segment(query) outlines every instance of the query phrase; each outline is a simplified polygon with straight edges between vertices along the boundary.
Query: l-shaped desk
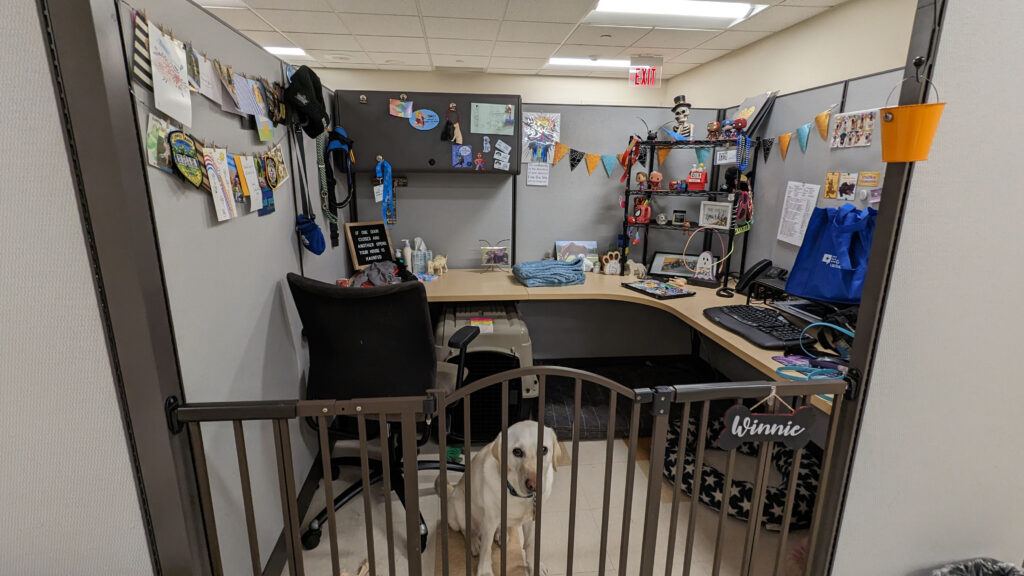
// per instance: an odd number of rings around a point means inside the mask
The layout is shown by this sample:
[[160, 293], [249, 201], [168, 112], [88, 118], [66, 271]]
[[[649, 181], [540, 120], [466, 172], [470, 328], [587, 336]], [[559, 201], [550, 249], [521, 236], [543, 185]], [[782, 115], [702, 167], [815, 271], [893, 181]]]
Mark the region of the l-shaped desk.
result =
[[[704, 336], [715, 342], [772, 380], [781, 381], [775, 370], [781, 365], [771, 358], [781, 352], [761, 349], [737, 335], [713, 323], [702, 314], [706, 308], [730, 304], [735, 302], [716, 296], [714, 289], [692, 287], [696, 296], [664, 300], [656, 299], [622, 287], [621, 283], [631, 277], [587, 273], [585, 284], [571, 286], [530, 288], [522, 285], [508, 271], [464, 270], [451, 270], [446, 274], [425, 284], [428, 300], [432, 302], [559, 300], [605, 300], [620, 301], [653, 307], [674, 315]], [[830, 412], [830, 402], [814, 395], [811, 403], [826, 412]]]

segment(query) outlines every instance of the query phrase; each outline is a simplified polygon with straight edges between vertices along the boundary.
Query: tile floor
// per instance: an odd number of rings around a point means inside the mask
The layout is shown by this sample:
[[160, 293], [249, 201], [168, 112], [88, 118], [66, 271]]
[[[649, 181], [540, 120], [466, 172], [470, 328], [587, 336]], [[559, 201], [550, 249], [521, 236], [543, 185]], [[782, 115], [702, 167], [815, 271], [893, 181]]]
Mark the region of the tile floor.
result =
[[[627, 576], [639, 573], [648, 464], [643, 449], [632, 472], [634, 479], [633, 497], [627, 506], [625, 499], [625, 484], [628, 449], [624, 440], [616, 440], [614, 446], [612, 481], [610, 493], [609, 528], [605, 574], [617, 574], [620, 563], [625, 562]], [[601, 545], [606, 444], [602, 441], [580, 442], [575, 545], [573, 574], [589, 576], [598, 574]], [[543, 503], [541, 554], [550, 576], [559, 576], [566, 573], [571, 467], [563, 467], [557, 470], [552, 496]], [[367, 554], [363, 501], [360, 496], [337, 514], [341, 567], [354, 572]], [[718, 513], [702, 505], [698, 507], [692, 561], [692, 575], [711, 576], [718, 525]], [[420, 472], [420, 506], [427, 525], [431, 528], [426, 549], [421, 557], [424, 575], [433, 575], [436, 549], [440, 546], [437, 527], [440, 501], [433, 491], [436, 472]], [[748, 524], [733, 519], [726, 519], [724, 529], [721, 576], [739, 575]], [[383, 489], [377, 484], [371, 492], [374, 549], [379, 574], [388, 574], [388, 562]], [[655, 560], [655, 574], [665, 574], [673, 489], [667, 481], [662, 481], [658, 537]], [[757, 576], [773, 574], [778, 544], [778, 534], [761, 530], [751, 573]], [[395, 533], [395, 575], [408, 575], [404, 509], [392, 493]], [[673, 573], [682, 573], [690, 505], [688, 497], [681, 495], [678, 516], [677, 540], [674, 546]], [[303, 553], [308, 575], [331, 575], [330, 549], [326, 535], [317, 549]], [[336, 493], [359, 474], [357, 469], [346, 469], [336, 485]], [[628, 517], [628, 544], [623, 561], [621, 542], [624, 517]], [[323, 502], [322, 490], [317, 493], [306, 522], [318, 512]], [[805, 530], [791, 533], [787, 545], [788, 549], [806, 536]], [[743, 458], [738, 458], [737, 478], [752, 472], [740, 465]], [[448, 546], [464, 546], [460, 540], [453, 540]], [[423, 454], [422, 459], [436, 459], [436, 455]], [[780, 574], [788, 574], [785, 563]], [[458, 477], [451, 473], [450, 482]]]

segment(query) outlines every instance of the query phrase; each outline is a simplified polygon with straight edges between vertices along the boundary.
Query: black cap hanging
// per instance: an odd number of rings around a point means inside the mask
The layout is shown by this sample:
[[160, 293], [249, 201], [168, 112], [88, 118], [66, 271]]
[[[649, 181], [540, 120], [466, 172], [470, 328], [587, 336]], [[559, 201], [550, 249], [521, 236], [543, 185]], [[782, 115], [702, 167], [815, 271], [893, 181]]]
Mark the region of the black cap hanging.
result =
[[323, 90], [321, 82], [316, 73], [306, 66], [301, 66], [291, 77], [289, 86], [285, 90], [285, 100], [291, 118], [295, 120], [309, 137], [314, 138], [329, 129], [330, 121], [323, 96]]

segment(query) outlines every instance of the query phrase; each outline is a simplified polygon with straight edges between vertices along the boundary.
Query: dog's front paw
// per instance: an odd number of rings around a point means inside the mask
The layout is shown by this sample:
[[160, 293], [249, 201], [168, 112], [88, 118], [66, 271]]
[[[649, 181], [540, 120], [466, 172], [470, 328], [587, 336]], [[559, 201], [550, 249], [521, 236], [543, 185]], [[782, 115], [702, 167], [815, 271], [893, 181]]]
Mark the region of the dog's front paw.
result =
[[480, 561], [477, 569], [476, 576], [495, 576], [491, 565], [489, 559], [484, 559]]

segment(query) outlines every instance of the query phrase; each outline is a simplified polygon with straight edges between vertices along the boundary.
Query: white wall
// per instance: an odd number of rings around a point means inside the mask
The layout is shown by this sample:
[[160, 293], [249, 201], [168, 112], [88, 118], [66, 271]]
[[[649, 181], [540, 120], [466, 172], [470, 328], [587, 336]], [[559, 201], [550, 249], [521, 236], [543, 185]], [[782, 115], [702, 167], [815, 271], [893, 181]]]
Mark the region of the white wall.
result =
[[904, 66], [917, 0], [851, 0], [817, 16], [670, 79], [666, 87], [666, 99], [661, 104], [669, 104], [675, 95], [684, 93], [695, 106], [723, 108], [738, 105], [745, 97], [771, 90], [780, 90], [783, 94]]
[[153, 573], [86, 247], [35, 2], [21, 1], [0, 4], [0, 74], [11, 87], [0, 122], [0, 132], [17, 139], [6, 141], [0, 163], [4, 181], [0, 188], [0, 329], [0, 425], [4, 433], [0, 451], [0, 574], [37, 575], [67, 574], [94, 575]]
[[[948, 103], [929, 159], [915, 168], [860, 437], [833, 573], [837, 576], [927, 574], [927, 569], [945, 561], [985, 555], [1019, 564], [1024, 556], [1024, 437], [1020, 426], [1024, 395], [1019, 372], [1021, 313], [1019, 298], [1024, 279], [1019, 263], [1024, 232], [1013, 220], [1024, 208], [1018, 184], [979, 186], [987, 171], [1012, 170], [990, 147], [978, 144], [990, 133], [981, 117], [1018, 107], [1024, 79], [1006, 70], [1006, 55], [1024, 51], [1024, 41], [1015, 24], [1024, 21], [1024, 5], [1016, 0], [951, 0], [942, 36], [935, 80]], [[958, 211], [954, 222], [949, 209], [969, 202], [977, 209]], [[963, 165], [985, 167], [963, 171]]]
[[630, 106], [663, 106], [665, 102], [664, 82], [661, 88], [636, 88], [629, 86], [624, 71], [621, 79], [579, 77], [537, 76], [437, 71], [429, 72], [382, 71], [330, 68], [317, 68], [317, 72], [324, 84], [335, 89], [374, 90], [392, 90], [397, 92], [449, 92], [505, 94], [521, 94], [523, 103], [625, 105]]

